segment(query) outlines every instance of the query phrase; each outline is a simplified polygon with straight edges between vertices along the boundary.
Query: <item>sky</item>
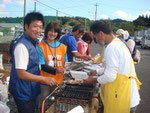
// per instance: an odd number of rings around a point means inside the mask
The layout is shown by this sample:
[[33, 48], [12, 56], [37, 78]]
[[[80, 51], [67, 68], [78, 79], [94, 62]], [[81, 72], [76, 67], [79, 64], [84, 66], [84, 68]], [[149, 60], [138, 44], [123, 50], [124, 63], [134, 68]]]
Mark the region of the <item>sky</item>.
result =
[[[83, 17], [87, 18], [91, 20], [108, 19], [121, 19], [129, 21], [133, 21], [134, 20], [140, 16], [145, 15], [143, 16], [149, 15], [150, 17], [150, 0], [26, 0], [26, 13], [33, 11], [35, 8], [35, 1], [36, 3], [36, 11], [42, 12], [41, 13], [45, 16], [56, 16], [56, 12], [58, 11], [58, 16], [77, 17], [75, 16]], [[0, 0], [0, 17], [23, 17], [24, 13], [24, 0]], [[97, 13], [96, 10], [96, 3], [97, 5]]]

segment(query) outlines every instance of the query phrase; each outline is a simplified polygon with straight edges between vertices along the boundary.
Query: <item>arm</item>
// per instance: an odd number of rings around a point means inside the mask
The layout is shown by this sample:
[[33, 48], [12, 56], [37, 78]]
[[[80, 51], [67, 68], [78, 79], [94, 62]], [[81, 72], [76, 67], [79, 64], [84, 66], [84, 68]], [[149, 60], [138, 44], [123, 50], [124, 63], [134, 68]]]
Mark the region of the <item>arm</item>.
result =
[[83, 55], [78, 52], [72, 52], [73, 56], [77, 58], [83, 58], [81, 59], [91, 60], [91, 57], [86, 55]]
[[19, 79], [22, 79], [27, 81], [36, 82], [44, 82], [49, 85], [56, 85], [57, 83], [55, 79], [50, 77], [44, 77], [37, 75], [35, 75], [26, 71], [27, 70], [27, 66], [29, 61], [29, 56], [27, 48], [21, 43], [19, 43], [16, 47], [14, 51], [15, 63], [16, 70], [18, 75]]
[[89, 55], [90, 53], [89, 43], [87, 49], [86, 54]]
[[69, 47], [74, 57], [79, 58], [84, 58], [88, 60], [91, 60], [91, 57], [86, 55], [83, 55], [78, 52], [77, 51], [77, 45], [76, 41], [74, 37], [69, 37], [68, 42], [67, 40], [68, 45], [68, 49]]
[[80, 54], [84, 54], [85, 52], [84, 51], [84, 47], [82, 42], [80, 41], [78, 42], [77, 43], [77, 49]]
[[131, 39], [130, 38], [127, 42], [127, 46], [128, 45], [131, 52], [132, 55], [135, 45], [135, 42]]
[[104, 71], [104, 74], [103, 74], [97, 78], [97, 81], [101, 84], [105, 84], [111, 82], [112, 82], [116, 79], [118, 70], [119, 68], [119, 59], [120, 59], [119, 55], [119, 51], [120, 50], [116, 49], [116, 47], [110, 47], [106, 49], [104, 55], [104, 60], [106, 64], [106, 67]]
[[101, 75], [97, 78], [93, 78], [93, 74], [94, 75], [98, 72], [94, 71], [91, 73], [91, 76], [88, 76], [90, 77], [83, 82], [88, 83], [94, 83], [99, 82], [101, 84], [105, 84], [111, 82], [112, 82], [116, 79], [118, 70], [119, 62], [118, 58], [119, 59], [117, 52], [116, 54], [116, 52], [117, 50], [113, 48], [110, 48], [106, 50], [105, 53], [104, 57], [106, 64], [106, 69], [104, 70], [104, 74]]
[[48, 85], [52, 86], [57, 84], [56, 80], [54, 78], [50, 77], [45, 77], [32, 74], [23, 69], [17, 69], [17, 73], [20, 80], [21, 79], [28, 81], [35, 82], [43, 82], [47, 84]]
[[68, 62], [67, 52], [65, 55], [65, 62]]

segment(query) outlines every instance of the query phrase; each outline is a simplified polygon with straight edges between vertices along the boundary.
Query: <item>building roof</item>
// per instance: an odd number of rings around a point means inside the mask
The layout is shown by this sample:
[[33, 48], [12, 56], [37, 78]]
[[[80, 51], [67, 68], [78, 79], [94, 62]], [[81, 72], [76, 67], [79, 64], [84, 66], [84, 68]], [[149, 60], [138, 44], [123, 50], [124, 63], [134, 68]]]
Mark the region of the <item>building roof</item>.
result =
[[0, 23], [0, 27], [7, 27], [8, 28], [13, 27], [22, 28], [23, 26], [19, 23]]

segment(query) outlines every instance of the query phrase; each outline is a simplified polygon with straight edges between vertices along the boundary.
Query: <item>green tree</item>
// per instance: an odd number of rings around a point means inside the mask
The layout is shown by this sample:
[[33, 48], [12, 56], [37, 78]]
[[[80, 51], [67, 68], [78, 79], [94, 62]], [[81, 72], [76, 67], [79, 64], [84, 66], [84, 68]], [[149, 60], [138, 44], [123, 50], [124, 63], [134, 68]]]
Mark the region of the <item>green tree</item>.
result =
[[133, 23], [131, 22], [123, 22], [118, 26], [121, 28], [128, 31], [131, 36], [134, 36], [134, 31], [135, 27]]
[[139, 26], [147, 26], [147, 24], [145, 20], [144, 16], [140, 16], [135, 20], [133, 22], [136, 27]]

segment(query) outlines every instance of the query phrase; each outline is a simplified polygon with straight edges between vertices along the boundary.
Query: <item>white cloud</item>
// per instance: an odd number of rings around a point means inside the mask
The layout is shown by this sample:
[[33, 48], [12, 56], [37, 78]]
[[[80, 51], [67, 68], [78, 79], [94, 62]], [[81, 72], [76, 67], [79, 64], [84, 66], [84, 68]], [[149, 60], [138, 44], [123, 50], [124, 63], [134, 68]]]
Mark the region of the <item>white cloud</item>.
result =
[[0, 16], [3, 15], [1, 16], [5, 15], [8, 15], [10, 13], [5, 9], [5, 5], [4, 4], [0, 4]]
[[101, 16], [100, 14], [100, 19], [108, 19], [108, 16], [104, 14], [102, 14]]
[[19, 4], [23, 5], [24, 4], [24, 0], [15, 0], [16, 5], [17, 4]]
[[127, 13], [120, 10], [115, 12], [114, 11], [113, 16], [115, 16], [115, 18], [120, 18], [126, 20], [134, 20], [138, 17], [136, 16], [134, 16], [130, 14], [127, 14]]
[[11, 0], [1, 0], [3, 4], [6, 4], [11, 3]]

